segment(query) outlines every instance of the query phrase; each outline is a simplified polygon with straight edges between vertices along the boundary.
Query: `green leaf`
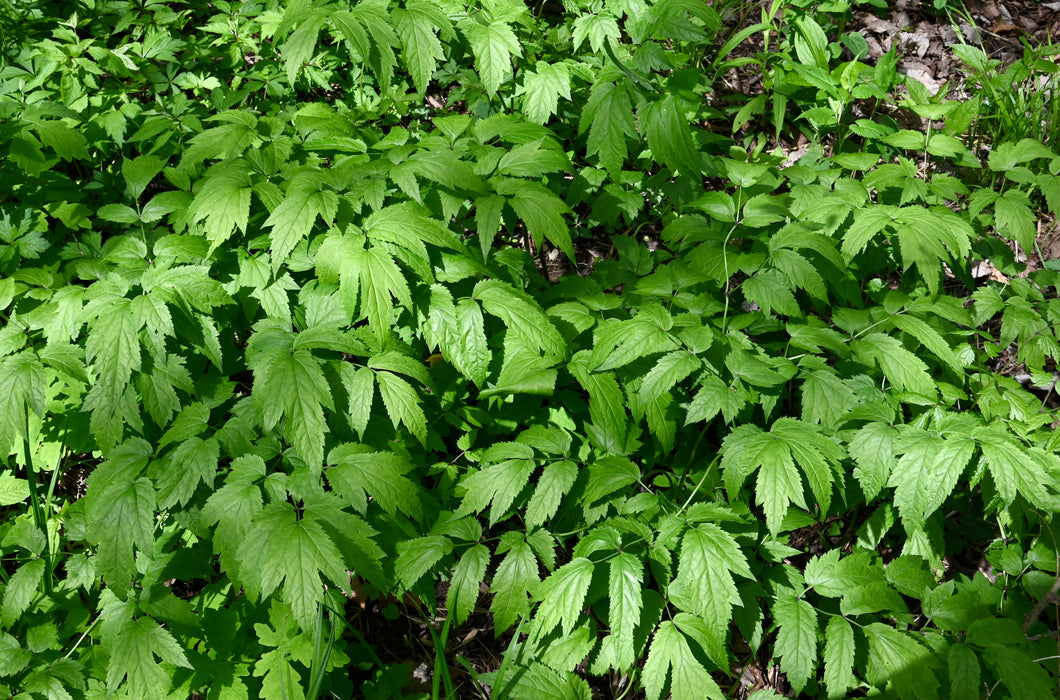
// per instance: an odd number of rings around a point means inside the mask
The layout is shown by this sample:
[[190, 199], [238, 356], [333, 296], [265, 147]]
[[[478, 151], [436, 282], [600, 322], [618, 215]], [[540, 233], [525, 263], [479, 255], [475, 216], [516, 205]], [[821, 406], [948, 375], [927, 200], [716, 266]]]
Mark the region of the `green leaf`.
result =
[[670, 393], [677, 384], [703, 366], [702, 361], [689, 352], [681, 350], [670, 353], [661, 357], [654, 367], [643, 377], [641, 387], [639, 391], [640, 401], [646, 404], [656, 400], [662, 396]]
[[201, 522], [206, 526], [217, 525], [213, 540], [213, 551], [220, 556], [221, 567], [232, 580], [242, 580], [239, 570], [239, 558], [240, 548], [250, 531], [253, 518], [264, 508], [261, 488], [254, 482], [265, 476], [266, 466], [261, 457], [254, 455], [242, 455], [231, 462], [231, 471], [224, 486], [213, 493], [207, 500], [200, 514]]
[[419, 518], [421, 511], [421, 488], [405, 475], [414, 469], [406, 459], [392, 452], [372, 452], [362, 446], [349, 444], [336, 447], [328, 453], [327, 463], [335, 466], [327, 470], [328, 483], [363, 515], [367, 507], [367, 497], [371, 496], [386, 513], [393, 515], [399, 511], [412, 518]]
[[413, 79], [418, 94], [421, 98], [425, 93], [436, 68], [438, 61], [444, 59], [444, 53], [437, 35], [438, 26], [448, 30], [448, 21], [437, 6], [418, 0], [407, 2], [405, 9], [394, 10], [391, 14], [402, 46], [402, 60]]
[[891, 473], [888, 485], [895, 488], [894, 503], [899, 509], [903, 522], [910, 528], [923, 528], [928, 516], [938, 509], [953, 490], [972, 456], [975, 446], [975, 441], [964, 438], [941, 439], [935, 434], [925, 433], [918, 436], [907, 444], [904, 453]]
[[[296, 620], [303, 630], [312, 630], [318, 606], [323, 600], [324, 594], [320, 573], [325, 574], [332, 584], [341, 588], [347, 588], [348, 578], [341, 554], [322, 526], [320, 519], [308, 505], [300, 518], [291, 503], [275, 502], [269, 504], [255, 516], [247, 540], [240, 555], [240, 572], [252, 591], [263, 599], [268, 597], [283, 583], [283, 600], [291, 609]], [[252, 541], [256, 546], [245, 546]]]
[[473, 296], [480, 301], [486, 312], [502, 320], [506, 325], [508, 330], [530, 345], [538, 348], [547, 355], [557, 358], [564, 358], [567, 354], [567, 347], [562, 337], [535, 301], [526, 295], [517, 291], [507, 284], [499, 280], [482, 280], [474, 288]]
[[564, 636], [569, 636], [581, 617], [585, 597], [588, 591], [594, 568], [592, 561], [583, 557], [576, 557], [566, 564], [557, 569], [536, 588], [536, 596], [541, 600], [535, 619], [540, 626], [541, 634], [549, 633], [556, 625], [560, 625]]
[[595, 14], [584, 13], [573, 21], [572, 35], [575, 50], [588, 39], [593, 52], [602, 52], [606, 42], [610, 41], [616, 44], [620, 42], [621, 34], [615, 17], [606, 11]]
[[1002, 194], [994, 201], [994, 215], [998, 234], [1015, 241], [1019, 244], [1023, 251], [1033, 251], [1037, 232], [1036, 224], [1038, 220], [1031, 208], [1030, 199], [1026, 193], [1015, 189], [1009, 189]]
[[799, 305], [784, 275], [779, 270], [765, 270], [743, 282], [742, 289], [745, 297], [759, 306], [767, 314], [776, 311], [787, 316], [799, 317], [803, 315]]
[[841, 420], [857, 403], [857, 397], [854, 391], [833, 372], [819, 370], [809, 373], [801, 386], [802, 402], [802, 420], [810, 423], [814, 423], [833, 428], [838, 427]]
[[567, 460], [553, 462], [545, 466], [535, 485], [534, 492], [528, 503], [525, 514], [526, 523], [529, 528], [542, 525], [555, 516], [558, 511], [562, 498], [573, 486], [578, 474], [578, 468], [575, 462]]
[[777, 598], [772, 610], [779, 629], [773, 652], [781, 658], [781, 668], [787, 675], [789, 681], [797, 693], [801, 692], [813, 673], [817, 663], [817, 613], [807, 601], [796, 599], [792, 593], [781, 593]]
[[890, 381], [903, 391], [907, 391], [933, 397], [936, 393], [935, 384], [928, 371], [927, 365], [913, 353], [903, 347], [900, 341], [890, 336], [880, 333], [869, 333], [851, 342], [856, 357], [865, 365], [877, 364]]
[[30, 495], [28, 483], [25, 479], [16, 478], [11, 474], [0, 474], [0, 506], [8, 506], [25, 501]]
[[18, 619], [29, 607], [37, 593], [45, 572], [45, 561], [41, 559], [33, 559], [22, 564], [15, 573], [10, 576], [3, 590], [3, 603], [0, 609], [0, 621], [10, 629]]
[[932, 669], [935, 664], [932, 653], [910, 635], [901, 632], [888, 625], [876, 622], [865, 626], [864, 631], [869, 643], [869, 655], [866, 679], [875, 685], [883, 687], [891, 684], [899, 697], [914, 700], [937, 700], [939, 683]]
[[521, 54], [520, 44], [512, 29], [506, 22], [496, 21], [486, 25], [469, 19], [460, 26], [471, 47], [475, 57], [476, 66], [486, 93], [490, 95], [495, 94], [500, 85], [511, 73], [511, 56]]
[[831, 616], [825, 630], [825, 643], [823, 656], [824, 670], [824, 680], [829, 700], [839, 700], [847, 697], [847, 691], [856, 683], [853, 671], [855, 652], [854, 635], [852, 625], [842, 616]]
[[348, 363], [343, 363], [340, 369], [341, 380], [349, 398], [348, 413], [351, 425], [361, 438], [364, 438], [371, 412], [375, 389], [374, 372], [366, 368], [357, 369]]
[[698, 179], [702, 172], [698, 147], [694, 140], [690, 126], [684, 114], [685, 109], [674, 94], [668, 93], [661, 98], [649, 103], [638, 111], [641, 128], [645, 132], [648, 144], [656, 160], [667, 165], [682, 177]]
[[397, 375], [387, 372], [376, 372], [375, 377], [384, 406], [390, 419], [394, 426], [402, 425], [424, 445], [427, 438], [427, 422], [417, 393], [409, 383]]
[[252, 395], [260, 413], [264, 430], [271, 430], [283, 417], [285, 437], [306, 464], [318, 469], [323, 463], [324, 436], [327, 431], [324, 409], [334, 410], [330, 388], [318, 360], [306, 349], [293, 349], [294, 335], [276, 326], [263, 328], [251, 336], [247, 350], [248, 364], [254, 372]]
[[132, 372], [141, 369], [140, 345], [137, 335], [142, 325], [133, 312], [130, 299], [116, 298], [102, 306], [90, 326], [88, 338], [86, 342], [86, 359], [96, 379], [85, 399], [84, 410], [91, 411], [91, 429], [100, 445], [106, 449], [115, 445], [121, 440], [124, 419], [131, 420], [130, 412], [135, 400], [126, 395]]
[[17, 439], [30, 437], [27, 433], [28, 426], [27, 419], [34, 413], [42, 417], [45, 407], [45, 388], [48, 384], [44, 369], [39, 361], [28, 353], [21, 353], [16, 355], [0, 358], [0, 450], [6, 455]]
[[1046, 490], [1046, 484], [1055, 483], [1055, 479], [1049, 477], [1046, 472], [1055, 469], [1057, 460], [1055, 455], [1048, 455], [1036, 447], [1028, 448], [1020, 444], [1002, 428], [991, 426], [973, 432], [972, 437], [978, 442], [988, 469], [1003, 501], [1009, 506], [1013, 503], [1018, 492], [1032, 504], [1045, 509], [1050, 508], [1051, 499]]
[[142, 155], [132, 159], [123, 159], [122, 164], [122, 171], [131, 199], [135, 201], [138, 200], [151, 181], [160, 173], [165, 165], [164, 161], [160, 158], [148, 155]]
[[490, 608], [494, 615], [494, 627], [498, 634], [506, 630], [519, 619], [529, 615], [530, 605], [528, 596], [540, 583], [537, 560], [528, 544], [521, 538], [511, 543], [510, 548], [493, 575], [490, 591], [494, 596]]
[[709, 523], [702, 523], [687, 530], [682, 539], [677, 577], [671, 587], [671, 595], [680, 607], [704, 619], [715, 635], [724, 639], [731, 617], [733, 605], [741, 602], [731, 574], [737, 573], [748, 578], [752, 578], [746, 559], [736, 542], [730, 535], [717, 526]]
[[184, 505], [190, 500], [200, 482], [212, 486], [219, 460], [220, 446], [216, 438], [201, 439], [197, 437], [192, 437], [184, 441], [161, 461], [159, 474], [155, 481], [158, 492], [158, 507], [164, 509], [170, 509], [177, 504]]
[[505, 517], [515, 499], [527, 485], [535, 466], [534, 461], [527, 459], [507, 459], [472, 473], [461, 482], [461, 486], [466, 490], [457, 515], [465, 515], [472, 512], [480, 512], [492, 504], [490, 519], [491, 527]]
[[249, 170], [245, 165], [232, 163], [210, 171], [210, 175], [202, 181], [197, 190], [190, 211], [192, 223], [205, 220], [204, 231], [213, 251], [228, 240], [236, 228], [246, 234], [249, 217], [252, 191]]
[[564, 63], [548, 63], [540, 59], [535, 65], [533, 71], [522, 72], [523, 82], [521, 89], [523, 112], [529, 121], [536, 124], [543, 124], [557, 112], [559, 96], [571, 101], [569, 70]]
[[549, 189], [540, 184], [521, 180], [505, 180], [497, 183], [497, 192], [508, 197], [508, 203], [525, 224], [536, 245], [541, 246], [543, 240], [547, 240], [564, 252], [570, 260], [576, 260], [568, 227], [563, 215], [570, 211], [566, 204]]
[[332, 192], [322, 190], [323, 179], [320, 175], [307, 173], [292, 179], [289, 184], [283, 200], [271, 213], [263, 225], [271, 228], [270, 240], [272, 257], [276, 264], [286, 259], [298, 244], [308, 236], [318, 215], [326, 218], [326, 212], [334, 209], [334, 203], [338, 197]]
[[954, 351], [939, 333], [930, 325], [921, 319], [905, 314], [901, 314], [890, 317], [891, 323], [897, 328], [907, 333], [925, 346], [941, 361], [958, 373], [963, 373], [964, 367]]
[[327, 17], [327, 13], [320, 10], [311, 9], [306, 12], [303, 5], [296, 4], [289, 7], [284, 19], [288, 22], [294, 22], [296, 27], [282, 44], [282, 52], [285, 70], [289, 84], [293, 85], [296, 77], [301, 68], [312, 59], [315, 51], [319, 32]]
[[90, 479], [86, 512], [88, 520], [87, 536], [90, 541], [98, 544], [96, 567], [110, 588], [117, 596], [129, 595], [131, 582], [136, 573], [134, 558], [134, 548], [149, 552], [153, 549], [156, 504], [155, 489], [147, 478], [135, 478], [135, 471], [130, 471], [127, 475], [101, 483]]
[[673, 623], [667, 620], [661, 623], [655, 632], [643, 670], [642, 678], [647, 700], [661, 700], [669, 674], [670, 678], [670, 697], [674, 700], [701, 700], [706, 697], [715, 700], [723, 700], [724, 695], [715, 681], [694, 655], [685, 638]]
[[614, 664], [617, 669], [628, 669], [636, 662], [636, 650], [634, 644], [634, 630], [640, 624], [643, 605], [642, 581], [644, 563], [640, 558], [628, 552], [620, 552], [609, 561], [608, 592], [608, 623], [610, 627], [610, 637], [614, 639]]
[[437, 535], [402, 540], [396, 544], [398, 555], [395, 564], [395, 571], [399, 581], [405, 589], [409, 589], [446, 555], [452, 550], [452, 542], [446, 537]]
[[888, 481], [894, 459], [897, 431], [890, 426], [879, 422], [873, 422], [867, 424], [858, 430], [848, 444], [848, 451], [855, 461], [854, 475], [858, 480], [868, 501], [874, 500]]
[[688, 408], [685, 425], [700, 421], [711, 421], [720, 411], [726, 423], [731, 423], [746, 401], [740, 392], [727, 384], [714, 374], [705, 376], [700, 387]]
[[468, 619], [478, 600], [480, 591], [480, 585], [484, 580], [490, 556], [488, 548], [481, 544], [474, 544], [459, 559], [450, 578], [446, 604], [454, 618], [454, 623], [459, 624]]
[[950, 684], [950, 700], [960, 700], [978, 695], [981, 684], [981, 674], [979, 661], [974, 651], [964, 644], [954, 643], [949, 648], [947, 656], [948, 668], [948, 677]]
[[106, 678], [108, 691], [115, 692], [125, 681], [125, 690], [134, 697], [160, 697], [171, 685], [171, 671], [162, 667], [155, 657], [164, 663], [188, 669], [192, 668], [182, 648], [170, 633], [149, 617], [144, 616], [124, 622], [111, 645]]
[[823, 596], [836, 598], [844, 595], [852, 589], [883, 581], [883, 571], [871, 565], [867, 552], [860, 552], [840, 558], [839, 549], [833, 549], [808, 561], [804, 571], [807, 585], [812, 587]]
[[619, 87], [610, 82], [596, 82], [593, 87], [588, 100], [582, 112], [579, 124], [579, 133], [589, 132], [586, 152], [588, 156], [597, 156], [600, 165], [613, 174], [620, 172], [628, 154], [626, 138], [636, 135], [631, 101], [625, 87]]

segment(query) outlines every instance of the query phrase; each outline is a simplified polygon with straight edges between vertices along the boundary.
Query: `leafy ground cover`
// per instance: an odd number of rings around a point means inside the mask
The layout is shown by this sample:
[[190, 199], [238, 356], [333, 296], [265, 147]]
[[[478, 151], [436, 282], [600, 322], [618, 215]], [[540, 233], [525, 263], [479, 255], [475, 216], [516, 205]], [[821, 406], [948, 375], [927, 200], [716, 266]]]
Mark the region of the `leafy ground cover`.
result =
[[[0, 429], [0, 696], [24, 698], [755, 698], [1046, 699], [1060, 688], [1057, 379], [1060, 268], [1042, 244], [1060, 207], [1052, 50], [1029, 45], [1019, 64], [998, 65], [976, 42], [951, 47], [964, 72], [961, 99], [898, 71], [898, 43], [882, 53], [846, 22], [852, 9], [883, 21], [886, 3], [705, 3], [676, 0], [257, 2], [4, 3], [0, 81]], [[950, 2], [934, 2], [934, 14], [976, 19]]]

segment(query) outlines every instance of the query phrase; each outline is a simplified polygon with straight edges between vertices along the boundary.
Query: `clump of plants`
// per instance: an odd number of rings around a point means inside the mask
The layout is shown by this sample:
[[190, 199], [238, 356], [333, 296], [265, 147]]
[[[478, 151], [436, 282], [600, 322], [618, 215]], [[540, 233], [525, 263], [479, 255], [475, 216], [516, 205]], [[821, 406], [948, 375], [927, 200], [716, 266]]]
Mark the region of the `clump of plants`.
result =
[[[1057, 690], [1060, 472], [1055, 392], [1059, 277], [1048, 265], [1028, 273], [1038, 218], [1058, 212], [1060, 158], [1034, 134], [996, 141], [983, 162], [967, 143], [977, 113], [896, 73], [893, 54], [871, 65], [841, 26], [847, 3], [797, 7], [747, 27], [703, 3], [636, 0], [526, 4], [517, 0], [197, 3], [86, 2], [36, 7], [25, 40], [7, 43], [0, 88], [0, 342], [0, 695], [24, 698], [608, 697], [1049, 698]], [[760, 70], [769, 93], [727, 112], [715, 98], [719, 76], [731, 69]], [[429, 664], [419, 686], [385, 621], [418, 619]], [[775, 146], [789, 124], [815, 137], [809, 153], [792, 164]], [[472, 627], [504, 651], [487, 665], [455, 641]], [[728, 135], [758, 121], [769, 130], [739, 143]], [[925, 130], [902, 128], [898, 109], [923, 117]], [[736, 48], [770, 36], [753, 58]]]

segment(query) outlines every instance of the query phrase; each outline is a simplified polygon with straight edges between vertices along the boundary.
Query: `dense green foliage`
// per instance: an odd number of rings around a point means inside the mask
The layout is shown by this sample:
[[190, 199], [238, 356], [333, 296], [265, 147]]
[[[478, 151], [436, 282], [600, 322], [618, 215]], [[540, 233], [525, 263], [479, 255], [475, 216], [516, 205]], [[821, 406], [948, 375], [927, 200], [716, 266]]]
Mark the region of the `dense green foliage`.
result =
[[[1026, 275], [1041, 213], [1060, 211], [1060, 157], [1038, 139], [993, 140], [979, 100], [956, 102], [896, 73], [893, 53], [869, 63], [860, 37], [840, 29], [847, 2], [778, 4], [755, 26], [693, 0], [438, 0], [203, 2], [82, 0], [78, 3], [5, 4], [0, 102], [0, 506], [0, 696], [26, 698], [402, 698], [403, 675], [346, 624], [357, 600], [413, 600], [440, 619], [433, 694], [474, 695], [470, 679], [454, 689], [445, 637], [483, 606], [492, 612], [493, 635], [517, 630], [501, 667], [474, 680], [504, 698], [586, 698], [602, 688], [696, 700], [738, 693], [740, 672], [752, 659], [777, 663], [799, 697], [1002, 698], [1037, 700], [1056, 695], [1059, 463], [1054, 400], [1060, 277], [1050, 262]], [[732, 68], [761, 76], [760, 94], [723, 96], [720, 77]], [[766, 143], [802, 131], [810, 150], [793, 165]], [[1000, 71], [966, 46], [961, 55], [997, 91]], [[583, 272], [549, 280], [541, 271], [566, 257]]]

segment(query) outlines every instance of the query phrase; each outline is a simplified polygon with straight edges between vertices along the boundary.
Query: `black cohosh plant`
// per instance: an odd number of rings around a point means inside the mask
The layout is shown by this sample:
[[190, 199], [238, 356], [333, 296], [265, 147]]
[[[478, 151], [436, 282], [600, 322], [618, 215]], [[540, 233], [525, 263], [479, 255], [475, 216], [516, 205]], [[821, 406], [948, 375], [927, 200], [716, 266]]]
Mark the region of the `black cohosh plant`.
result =
[[[1056, 693], [1059, 470], [1054, 387], [1059, 312], [1055, 269], [1027, 272], [1014, 251], [1033, 252], [1040, 198], [1055, 215], [1060, 158], [1032, 138], [998, 143], [982, 164], [963, 141], [971, 121], [959, 105], [860, 57], [841, 64], [826, 9], [792, 14], [769, 30], [787, 55], [783, 115], [818, 129], [823, 140], [788, 168], [785, 155], [732, 143], [709, 96], [721, 71], [750, 65], [733, 52], [764, 26], [731, 27], [706, 3], [601, 0], [532, 7], [517, 0], [199, 3], [120, 1], [53, 14], [47, 39], [19, 45], [0, 73], [0, 376], [0, 695], [33, 698], [206, 698], [413, 697], [404, 668], [357, 624], [357, 601], [398, 601], [428, 622], [435, 651], [429, 696], [590, 697], [613, 689], [654, 699], [739, 696], [741, 668], [775, 663], [800, 698], [1045, 698]], [[483, 672], [446, 643], [481, 610], [509, 648], [498, 668]], [[924, 112], [927, 130], [902, 129], [897, 120], [852, 119], [856, 101]], [[549, 282], [537, 263], [556, 259], [570, 270]], [[1007, 359], [1033, 379], [1028, 385], [998, 371]], [[611, 250], [579, 276], [594, 249]]]

